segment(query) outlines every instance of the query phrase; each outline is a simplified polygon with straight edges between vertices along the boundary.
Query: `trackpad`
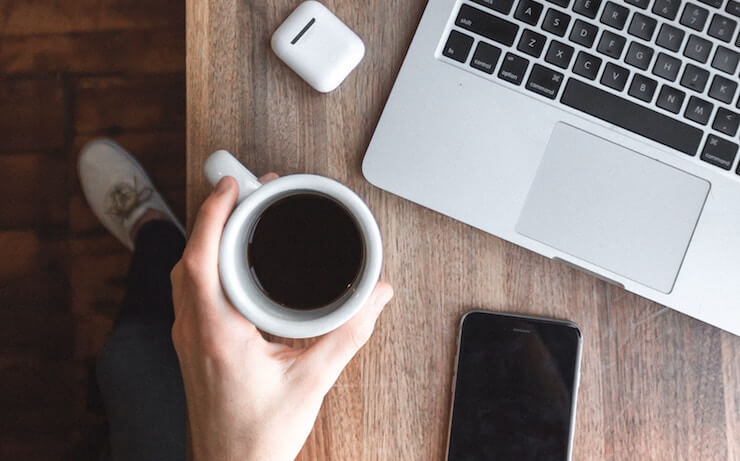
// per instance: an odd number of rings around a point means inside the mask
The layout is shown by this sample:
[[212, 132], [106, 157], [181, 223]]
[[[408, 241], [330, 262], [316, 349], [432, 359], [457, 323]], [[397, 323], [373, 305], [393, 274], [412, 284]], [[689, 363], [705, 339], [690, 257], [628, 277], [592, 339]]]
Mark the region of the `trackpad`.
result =
[[559, 122], [555, 127], [518, 221], [516, 229], [519, 233], [619, 275], [665, 293], [671, 291], [710, 187], [709, 182], [571, 126]]

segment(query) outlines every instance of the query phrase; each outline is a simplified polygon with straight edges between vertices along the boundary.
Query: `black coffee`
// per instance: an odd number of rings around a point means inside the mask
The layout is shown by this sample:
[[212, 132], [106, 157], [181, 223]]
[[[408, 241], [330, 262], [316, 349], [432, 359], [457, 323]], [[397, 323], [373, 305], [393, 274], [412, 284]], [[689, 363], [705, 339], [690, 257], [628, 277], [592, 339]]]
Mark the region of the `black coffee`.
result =
[[303, 310], [313, 309], [325, 306], [338, 299], [350, 289], [360, 273], [363, 264], [364, 252], [362, 237], [355, 221], [345, 208], [334, 200], [325, 196], [313, 193], [300, 193], [279, 199], [265, 210], [255, 225], [249, 240], [247, 255], [252, 274], [265, 294], [275, 302], [286, 307]]

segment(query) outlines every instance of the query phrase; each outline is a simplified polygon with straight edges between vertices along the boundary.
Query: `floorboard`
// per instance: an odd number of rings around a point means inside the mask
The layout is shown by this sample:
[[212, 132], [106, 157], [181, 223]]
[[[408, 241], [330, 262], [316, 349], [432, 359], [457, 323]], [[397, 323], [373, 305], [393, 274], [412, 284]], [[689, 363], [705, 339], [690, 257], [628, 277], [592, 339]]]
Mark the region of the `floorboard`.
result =
[[185, 194], [184, 148], [185, 144], [185, 58], [184, 3], [172, 0], [6, 0], [0, 8], [0, 125], [0, 271], [0, 460], [96, 460], [104, 448], [106, 424], [94, 378], [94, 359], [111, 327], [123, 295], [130, 253], [104, 230], [85, 203], [76, 175], [76, 158], [80, 148], [90, 140], [104, 135], [121, 143], [140, 160], [178, 216], [184, 218]]

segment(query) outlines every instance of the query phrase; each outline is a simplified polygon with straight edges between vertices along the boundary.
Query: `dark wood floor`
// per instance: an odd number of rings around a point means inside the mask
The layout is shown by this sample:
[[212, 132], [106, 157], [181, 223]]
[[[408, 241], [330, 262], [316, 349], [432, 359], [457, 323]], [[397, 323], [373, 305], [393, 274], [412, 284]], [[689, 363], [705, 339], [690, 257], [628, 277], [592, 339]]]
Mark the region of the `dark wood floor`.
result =
[[179, 216], [184, 216], [185, 62], [184, 2], [180, 0], [0, 0], [0, 460], [96, 460], [106, 425], [93, 376], [94, 357], [102, 345], [123, 294], [123, 283], [130, 255], [123, 246], [107, 234], [87, 208], [76, 177], [75, 161], [81, 144], [99, 135], [118, 140], [141, 160]]

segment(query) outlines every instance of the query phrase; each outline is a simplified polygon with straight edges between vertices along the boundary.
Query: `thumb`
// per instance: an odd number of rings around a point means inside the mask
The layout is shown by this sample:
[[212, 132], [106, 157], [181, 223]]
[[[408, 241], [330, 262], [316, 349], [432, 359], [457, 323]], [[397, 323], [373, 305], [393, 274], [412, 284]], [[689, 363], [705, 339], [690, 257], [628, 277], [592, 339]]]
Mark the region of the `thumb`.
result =
[[336, 380], [349, 362], [359, 350], [369, 339], [374, 329], [375, 322], [385, 306], [393, 296], [393, 288], [385, 282], [379, 282], [374, 289], [365, 305], [355, 316], [342, 326], [322, 337], [302, 354], [301, 363], [304, 372], [312, 376], [309, 382], [320, 382], [322, 393], [326, 393]]
[[238, 191], [238, 186], [235, 180], [231, 177], [226, 176], [221, 179], [216, 187], [202, 205], [198, 213], [185, 252], [192, 258], [209, 269], [216, 267], [218, 256], [218, 249], [222, 232], [228, 218], [236, 202]]

